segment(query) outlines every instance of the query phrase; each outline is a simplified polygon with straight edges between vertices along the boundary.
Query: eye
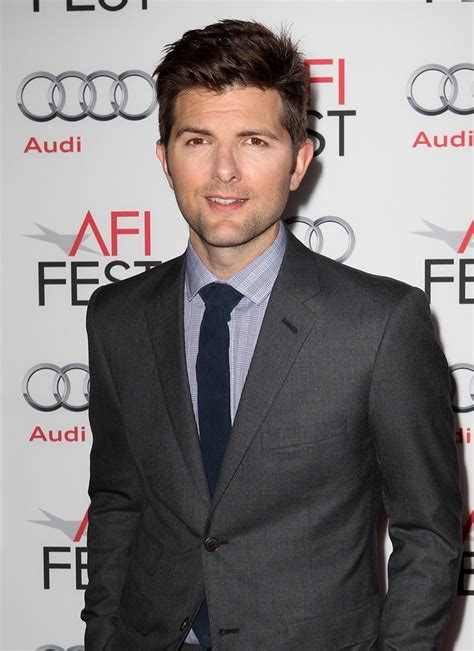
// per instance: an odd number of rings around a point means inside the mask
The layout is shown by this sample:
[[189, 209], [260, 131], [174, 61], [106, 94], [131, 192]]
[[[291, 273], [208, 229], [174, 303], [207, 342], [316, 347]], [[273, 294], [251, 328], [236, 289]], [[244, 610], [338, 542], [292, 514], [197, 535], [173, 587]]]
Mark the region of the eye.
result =
[[252, 145], [258, 147], [264, 147], [268, 144], [265, 141], [258, 137], [254, 136], [251, 136], [248, 141]]
[[192, 138], [186, 142], [186, 145], [193, 146], [198, 146], [206, 143], [205, 139], [201, 137], [195, 137], [193, 138]]

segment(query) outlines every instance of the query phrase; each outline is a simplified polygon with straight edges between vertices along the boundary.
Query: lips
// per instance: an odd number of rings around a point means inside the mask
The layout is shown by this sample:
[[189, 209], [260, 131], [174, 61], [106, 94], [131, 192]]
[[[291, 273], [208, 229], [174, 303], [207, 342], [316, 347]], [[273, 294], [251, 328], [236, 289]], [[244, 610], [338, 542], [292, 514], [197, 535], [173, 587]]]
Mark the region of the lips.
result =
[[210, 195], [206, 197], [207, 204], [213, 213], [217, 215], [224, 216], [238, 213], [241, 210], [248, 200], [248, 198], [244, 198], [233, 196], [222, 196]]
[[225, 206], [235, 204], [240, 204], [244, 203], [247, 199], [235, 197], [224, 197], [210, 196], [206, 198], [210, 201], [210, 202], [221, 205]]

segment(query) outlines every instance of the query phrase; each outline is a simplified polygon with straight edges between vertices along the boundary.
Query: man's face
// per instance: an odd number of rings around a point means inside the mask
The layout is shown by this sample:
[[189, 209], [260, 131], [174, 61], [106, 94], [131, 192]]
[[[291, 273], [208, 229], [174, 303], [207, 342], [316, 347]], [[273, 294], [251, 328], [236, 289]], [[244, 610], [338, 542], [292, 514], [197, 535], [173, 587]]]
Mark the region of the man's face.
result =
[[175, 104], [174, 122], [166, 149], [158, 142], [157, 151], [170, 185], [174, 190], [179, 207], [190, 228], [191, 243], [214, 247], [235, 247], [254, 240], [267, 240], [271, 243], [278, 229], [277, 223], [285, 207], [289, 191], [298, 187], [312, 157], [312, 145], [308, 140], [298, 152], [295, 163], [291, 137], [281, 124], [282, 99], [277, 91], [248, 87], [227, 89], [223, 94], [203, 89], [192, 89], [179, 95]]

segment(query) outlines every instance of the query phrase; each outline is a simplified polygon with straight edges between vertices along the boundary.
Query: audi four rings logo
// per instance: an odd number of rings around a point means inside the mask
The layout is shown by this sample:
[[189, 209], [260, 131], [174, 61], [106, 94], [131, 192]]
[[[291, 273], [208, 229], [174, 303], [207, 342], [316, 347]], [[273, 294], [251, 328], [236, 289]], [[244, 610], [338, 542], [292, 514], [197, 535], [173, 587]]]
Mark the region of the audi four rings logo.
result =
[[[430, 64], [422, 66], [414, 71], [408, 80], [406, 92], [407, 99], [411, 106], [418, 112], [428, 116], [439, 115], [449, 110], [454, 113], [461, 115], [466, 115], [474, 113], [474, 107], [472, 104], [473, 94], [472, 81], [471, 84], [464, 78], [460, 81], [458, 73], [462, 71], [474, 71], [474, 64], [468, 63], [461, 63], [448, 68], [442, 65], [436, 64]], [[415, 99], [414, 92], [417, 80], [428, 72], [432, 72], [439, 73], [439, 79], [437, 85], [437, 94], [439, 98], [439, 105], [433, 107], [420, 104], [419, 100]], [[471, 106], [462, 106], [463, 102], [471, 102]], [[460, 94], [460, 88], [465, 91]]]
[[[77, 71], [68, 71], [56, 76], [48, 72], [35, 72], [25, 77], [20, 83], [17, 93], [17, 103], [20, 110], [26, 117], [37, 122], [46, 122], [56, 117], [72, 123], [83, 119], [87, 116], [99, 121], [108, 121], [120, 116], [129, 120], [140, 120], [149, 116], [155, 109], [157, 105], [154, 83], [152, 77], [144, 71], [136, 70], [129, 70], [120, 74], [105, 70], [100, 70], [87, 75]], [[126, 81], [131, 78], [137, 78], [143, 80], [151, 94], [151, 100], [138, 112], [127, 111], [129, 92]], [[46, 87], [43, 82], [45, 97], [49, 106], [50, 112], [43, 114], [38, 114], [26, 105], [25, 98], [25, 91], [29, 85], [39, 80], [47, 80], [51, 83]], [[112, 110], [104, 112], [95, 111], [99, 95], [98, 87], [94, 82], [100, 78], [110, 79], [110, 88], [108, 94], [108, 99]], [[67, 79], [75, 79], [81, 82], [76, 97], [67, 97], [68, 93], [63, 82]], [[69, 104], [77, 102], [77, 112], [64, 112], [67, 99]]]
[[[456, 385], [456, 391], [460, 405], [453, 404], [454, 411], [461, 413], [465, 413], [474, 411], [474, 364], [465, 363], [458, 363], [450, 366], [450, 370]], [[464, 373], [460, 373], [460, 371], [464, 371]], [[455, 372], [456, 376], [454, 377]]]
[[346, 246], [344, 252], [340, 256], [334, 259], [340, 262], [345, 262], [353, 253], [355, 246], [355, 235], [353, 230], [349, 223], [340, 217], [332, 216], [326, 216], [313, 220], [305, 217], [297, 216], [284, 220], [288, 224], [299, 223], [304, 224], [308, 227], [306, 231], [304, 242], [309, 249], [317, 253], [321, 253], [324, 246], [324, 238], [321, 226], [326, 223], [330, 223], [335, 224], [341, 227], [345, 235], [346, 241]]
[[[22, 390], [24, 398], [31, 407], [43, 412], [51, 412], [63, 407], [69, 411], [78, 412], [87, 410], [89, 402], [89, 367], [80, 363], [73, 363], [60, 367], [51, 363], [41, 363], [28, 370], [24, 377], [22, 384]], [[42, 379], [49, 376], [51, 383], [51, 398], [47, 400], [41, 398], [42, 391], [35, 391], [31, 386], [32, 378], [40, 373]], [[83, 374], [82, 383], [79, 378], [80, 387], [73, 391], [73, 379], [77, 385], [77, 374], [70, 371], [79, 371], [79, 375]], [[76, 400], [77, 404], [73, 403], [72, 394], [82, 394], [84, 400]]]

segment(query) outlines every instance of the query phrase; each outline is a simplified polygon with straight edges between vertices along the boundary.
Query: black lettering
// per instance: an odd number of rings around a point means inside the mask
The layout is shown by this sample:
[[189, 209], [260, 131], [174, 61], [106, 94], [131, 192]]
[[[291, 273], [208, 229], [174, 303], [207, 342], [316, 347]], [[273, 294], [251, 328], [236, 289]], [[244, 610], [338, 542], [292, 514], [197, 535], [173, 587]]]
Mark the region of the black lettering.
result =
[[145, 261], [135, 261], [134, 263], [134, 267], [140, 268], [140, 267], [144, 268], [145, 272], [161, 264], [163, 262], [159, 261], [153, 261], [147, 260]]
[[90, 4], [86, 5], [76, 5], [74, 4], [75, 0], [67, 0], [66, 7], [67, 11], [93, 11], [95, 10], [95, 6]]
[[52, 268], [66, 267], [66, 262], [38, 262], [38, 279], [39, 301], [40, 306], [45, 306], [45, 285], [66, 285], [66, 279], [45, 279], [45, 271], [46, 267], [54, 267]]
[[429, 302], [431, 302], [431, 284], [435, 282], [442, 283], [453, 282], [455, 278], [445, 276], [433, 277], [431, 274], [431, 269], [434, 264], [446, 265], [450, 265], [454, 264], [454, 260], [450, 259], [425, 259], [425, 292], [428, 298]]
[[474, 264], [474, 259], [460, 259], [460, 269], [459, 292], [459, 304], [474, 304], [474, 297], [467, 297], [466, 292], [466, 283], [474, 281], [474, 276], [470, 276], [466, 275], [466, 266]]
[[339, 156], [341, 157], [345, 155], [345, 117], [356, 116], [356, 110], [334, 110], [332, 111], [328, 111], [328, 116], [335, 116], [339, 117]]
[[463, 554], [462, 562], [458, 579], [458, 588], [457, 593], [461, 596], [474, 596], [474, 590], [470, 590], [465, 587], [464, 576], [474, 575], [474, 569], [465, 566], [464, 562], [466, 558], [474, 558], [474, 552], [469, 551], [465, 551]]
[[[83, 590], [87, 587], [87, 583], [83, 583], [83, 575], [87, 568], [87, 547], [76, 547], [75, 552], [75, 563], [76, 585], [76, 590]], [[83, 562], [84, 555], [86, 560]]]
[[[130, 265], [123, 261], [119, 260], [115, 260], [107, 264], [104, 270], [104, 274], [107, 279], [111, 282], [118, 282], [124, 278], [118, 278], [111, 273], [115, 266], [121, 267], [126, 270], [130, 270]], [[146, 272], [152, 268], [161, 264], [161, 261], [145, 260], [147, 261], [135, 261], [133, 266], [137, 268], [143, 268]]]
[[109, 11], [115, 11], [120, 10], [126, 6], [128, 1], [129, 0], [119, 0], [119, 4], [117, 5], [110, 5], [105, 1], [107, 0], [99, 0], [99, 3], [102, 8]]
[[84, 284], [91, 285], [95, 285], [99, 284], [99, 280], [96, 278], [78, 278], [77, 273], [78, 268], [90, 267], [97, 268], [100, 264], [97, 262], [71, 262], [71, 306], [86, 305], [88, 304], [88, 300], [82, 300], [78, 299], [77, 287]]
[[[315, 149], [313, 156], [313, 158], [319, 155], [324, 151], [326, 143], [325, 142], [325, 138], [318, 132], [312, 129], [307, 128], [307, 134], [311, 137], [315, 138], [318, 142], [318, 146]], [[323, 115], [319, 112], [315, 110], [307, 110], [307, 114], [315, 117], [318, 119], [322, 119]]]
[[130, 265], [123, 261], [118, 260], [108, 263], [106, 266], [104, 272], [105, 277], [111, 282], [119, 282], [122, 278], [117, 278], [112, 275], [111, 271], [115, 266], [119, 266], [127, 270], [130, 269]]
[[[66, 0], [66, 11], [76, 12], [77, 11], [95, 11], [95, 6], [92, 4], [76, 4], [79, 0]], [[128, 0], [117, 0], [119, 4], [110, 4], [110, 0], [99, 0], [99, 5], [104, 9], [108, 11], [117, 11], [123, 9], [128, 4]], [[33, 0], [33, 12], [40, 12], [40, 0]], [[141, 6], [142, 10], [148, 10], [148, 0], [141, 0]]]
[[71, 569], [71, 563], [54, 563], [50, 562], [50, 553], [66, 553], [71, 551], [71, 547], [43, 547], [43, 567], [44, 589], [49, 591], [50, 587], [50, 569]]

